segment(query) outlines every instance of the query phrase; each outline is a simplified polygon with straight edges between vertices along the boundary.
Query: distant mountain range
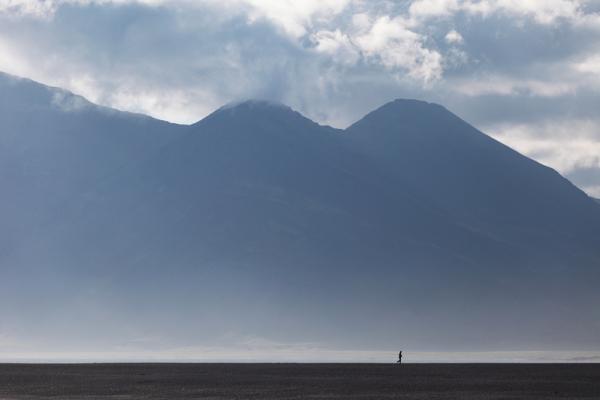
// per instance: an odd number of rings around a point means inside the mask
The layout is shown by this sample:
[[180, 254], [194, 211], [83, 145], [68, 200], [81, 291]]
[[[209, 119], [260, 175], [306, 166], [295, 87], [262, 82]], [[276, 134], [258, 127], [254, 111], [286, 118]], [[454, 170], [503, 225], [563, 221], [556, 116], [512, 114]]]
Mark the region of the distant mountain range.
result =
[[395, 100], [373, 111], [345, 130], [319, 125], [286, 106], [263, 101], [247, 101], [225, 106], [193, 125], [184, 126], [97, 106], [70, 92], [0, 74], [0, 183], [4, 197], [0, 205], [0, 332], [58, 348], [87, 348], [100, 345], [117, 346], [147, 335], [158, 339], [147, 346], [212, 345], [241, 337], [265, 338], [278, 342], [310, 342], [338, 348], [491, 349], [589, 348], [600, 346], [600, 208], [595, 201], [554, 171], [499, 143], [439, 105], [413, 100]]

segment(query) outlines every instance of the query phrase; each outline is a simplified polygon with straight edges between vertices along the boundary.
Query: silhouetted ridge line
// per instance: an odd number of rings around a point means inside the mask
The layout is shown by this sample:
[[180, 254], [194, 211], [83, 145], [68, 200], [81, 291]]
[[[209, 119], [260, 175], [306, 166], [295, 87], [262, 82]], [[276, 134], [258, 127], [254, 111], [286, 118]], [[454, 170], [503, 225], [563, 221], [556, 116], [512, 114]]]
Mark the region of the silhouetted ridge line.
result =
[[[197, 123], [184, 126], [93, 107], [62, 107], [45, 86], [29, 81], [0, 78], [0, 185], [3, 197], [0, 206], [0, 313], [3, 325], [15, 327], [14, 336], [64, 346], [108, 343], [106, 338], [125, 337], [132, 332], [150, 332], [154, 338], [172, 338], [179, 349], [196, 342], [220, 348], [229, 337], [278, 343], [316, 343], [348, 348], [397, 346], [441, 350], [464, 345], [466, 350], [495, 348], [499, 345], [515, 348], [599, 347], [597, 306], [600, 302], [600, 206], [557, 173], [495, 141], [440, 106], [412, 100], [397, 100], [382, 106], [344, 130], [319, 125], [288, 107], [254, 100], [223, 107]], [[50, 323], [40, 326], [38, 320], [64, 319], [68, 332]]]

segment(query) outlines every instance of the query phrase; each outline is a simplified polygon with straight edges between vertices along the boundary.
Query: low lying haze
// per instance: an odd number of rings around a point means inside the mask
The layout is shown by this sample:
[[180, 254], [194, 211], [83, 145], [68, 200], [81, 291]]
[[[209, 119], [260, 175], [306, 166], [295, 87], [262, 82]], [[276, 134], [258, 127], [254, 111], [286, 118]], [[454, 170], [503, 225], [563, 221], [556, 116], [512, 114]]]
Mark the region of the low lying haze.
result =
[[600, 1], [594, 0], [417, 0], [411, 1], [305, 0], [301, 1], [271, 0], [192, 1], [188, 0], [5, 0], [0, 3], [0, 70], [71, 90], [99, 104], [147, 114], [173, 122], [188, 123], [197, 121], [225, 103], [247, 98], [261, 98], [283, 102], [317, 121], [344, 128], [360, 116], [395, 97], [416, 98], [441, 103], [479, 128], [529, 156], [555, 168], [592, 195], [600, 198], [600, 75]]

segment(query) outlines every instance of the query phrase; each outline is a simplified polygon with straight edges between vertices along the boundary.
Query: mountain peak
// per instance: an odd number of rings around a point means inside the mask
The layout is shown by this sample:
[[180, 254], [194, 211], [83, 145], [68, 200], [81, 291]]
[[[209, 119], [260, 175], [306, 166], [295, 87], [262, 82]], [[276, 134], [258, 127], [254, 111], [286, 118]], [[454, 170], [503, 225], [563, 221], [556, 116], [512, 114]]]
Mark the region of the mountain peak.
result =
[[410, 120], [414, 121], [421, 120], [427, 120], [436, 119], [441, 117], [446, 118], [450, 116], [455, 118], [457, 117], [441, 105], [420, 100], [399, 98], [389, 102], [365, 115], [362, 119], [356, 122], [353, 126], [376, 120], [384, 120], [388, 123], [395, 123], [403, 120], [405, 121]]
[[[579, 343], [599, 346], [598, 324], [600, 245], [600, 207], [555, 173], [509, 150], [437, 105], [402, 99], [387, 104], [346, 132], [320, 126], [282, 104], [259, 100], [231, 103], [193, 127], [168, 124], [148, 118], [142, 124], [122, 113], [62, 112], [51, 106], [52, 93], [37, 85], [3, 85], [0, 78], [0, 184], [3, 200], [0, 204], [1, 314], [17, 335], [45, 330], [31, 328], [41, 314], [53, 313], [55, 304], [74, 319], [66, 334], [55, 330], [56, 346], [79, 340], [77, 333], [90, 331], [99, 317], [104, 321], [95, 332], [102, 343], [131, 319], [129, 311], [147, 307], [131, 322], [141, 329], [162, 325], [156, 333], [175, 343], [192, 337], [201, 345], [211, 345], [212, 338], [227, 337], [227, 332], [245, 332], [258, 337], [289, 334], [309, 342], [329, 342], [350, 347], [365, 341], [385, 346], [401, 331], [404, 345], [416, 348], [425, 344], [448, 348], [463, 340], [475, 349], [498, 344], [557, 346], [555, 338], [582, 338]], [[520, 307], [514, 316], [508, 311], [513, 299]], [[93, 307], [82, 307], [71, 299], [78, 298]], [[11, 312], [10, 304], [19, 302], [25, 306]], [[67, 281], [77, 290], [63, 290]]]
[[438, 104], [429, 102], [423, 100], [404, 98], [397, 98], [383, 105], [382, 107], [389, 106], [401, 106], [406, 107], [404, 106], [423, 107], [442, 107]]
[[264, 99], [245, 99], [231, 102], [226, 104], [219, 109], [224, 110], [241, 108], [256, 109], [269, 109], [292, 110], [290, 107], [280, 102]]
[[222, 121], [228, 123], [235, 121], [242, 123], [247, 126], [265, 123], [267, 120], [273, 123], [277, 122], [286, 125], [300, 124], [302, 126], [317, 126], [318, 124], [285, 104], [279, 102], [261, 99], [247, 99], [249, 100], [238, 101], [226, 104], [211, 114], [194, 125], [204, 124], [213, 121]]
[[228, 103], [219, 108], [207, 117], [208, 118], [217, 116], [238, 117], [248, 115], [252, 115], [257, 116], [261, 115], [270, 116], [290, 114], [299, 114], [288, 106], [279, 102], [262, 99], [247, 99]]

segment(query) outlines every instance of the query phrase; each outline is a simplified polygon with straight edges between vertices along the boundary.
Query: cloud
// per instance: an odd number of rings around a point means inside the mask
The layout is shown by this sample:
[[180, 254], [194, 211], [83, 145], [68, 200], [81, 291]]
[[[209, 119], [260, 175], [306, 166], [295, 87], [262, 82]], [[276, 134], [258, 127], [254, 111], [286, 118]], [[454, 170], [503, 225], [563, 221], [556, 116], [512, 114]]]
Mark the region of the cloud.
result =
[[308, 33], [312, 25], [330, 22], [332, 18], [344, 10], [350, 2], [349, 0], [305, 0], [301, 1], [287, 0], [245, 0], [238, 3], [246, 3], [252, 7], [250, 18], [252, 20], [259, 18], [266, 18], [294, 37], [299, 38]]
[[48, 1], [39, 1], [17, 0], [6, 0], [0, 3], [0, 12], [16, 17], [23, 16], [45, 17], [52, 14], [55, 6], [54, 2]]
[[547, 97], [554, 97], [569, 94], [576, 92], [577, 88], [574, 83], [562, 81], [547, 81], [533, 78], [525, 79], [521, 79], [516, 77], [491, 75], [490, 76], [480, 77], [479, 80], [464, 80], [456, 85], [458, 92], [470, 96], [479, 96], [492, 94], [509, 95], [517, 95]]
[[455, 30], [451, 30], [446, 34], [445, 39], [447, 43], [454, 44], [460, 44], [464, 42], [462, 35]]
[[463, 13], [474, 16], [487, 17], [496, 13], [501, 13], [516, 17], [528, 17], [541, 24], [551, 24], [560, 19], [576, 19], [581, 18], [581, 2], [572, 0], [418, 0], [412, 2], [409, 9], [410, 16], [417, 19], [422, 19], [446, 17], [451, 17], [458, 13]]
[[[344, 127], [377, 106], [398, 97], [418, 98], [442, 103], [472, 123], [567, 174], [590, 166], [590, 153], [599, 137], [600, 118], [595, 105], [600, 103], [600, 2], [587, 0], [413, 0], [404, 2], [349, 0], [43, 0], [0, 0], [0, 70], [71, 90], [100, 104], [178, 122], [192, 123], [227, 102], [256, 97], [284, 102], [320, 122]], [[584, 139], [572, 140], [570, 126], [583, 127], [591, 133]]]
[[369, 31], [357, 36], [355, 40], [365, 54], [369, 57], [378, 59], [384, 67], [393, 70], [397, 68], [408, 71], [409, 76], [426, 83], [440, 78], [442, 74], [441, 56], [439, 52], [425, 47], [423, 37], [407, 28], [406, 24], [401, 17], [392, 18], [385, 16], [379, 18], [374, 22]]
[[600, 197], [600, 139], [600, 122], [596, 120], [580, 120], [550, 119], [542, 122], [523, 124], [506, 124], [489, 128], [491, 133], [499, 140], [528, 156], [553, 167], [562, 174], [570, 179], [592, 196]]
[[52, 104], [60, 109], [65, 112], [78, 111], [90, 106], [90, 103], [80, 96], [73, 96], [68, 92], [58, 89], [53, 92], [52, 97]]
[[316, 43], [315, 48], [318, 52], [330, 55], [332, 59], [345, 64], [355, 64], [361, 61], [384, 67], [386, 70], [394, 72], [400, 71], [410, 78], [425, 83], [437, 80], [441, 77], [443, 68], [442, 63], [442, 56], [438, 51], [427, 48], [423, 36], [409, 29], [405, 20], [401, 17], [393, 18], [384, 16], [371, 21], [363, 14], [358, 14], [357, 18], [353, 18], [354, 28], [350, 33], [343, 33], [338, 29], [334, 31], [319, 31], [312, 35], [312, 40]]
[[[347, 1], [294, 2], [232, 1], [223, 3], [214, 1], [193, 2], [177, 1], [56, 0], [45, 2], [43, 7], [13, 6], [5, 9], [0, 35], [1, 50], [0, 69], [71, 90], [101, 104], [149, 114], [178, 122], [193, 122], [222, 104], [238, 98], [264, 97], [289, 103], [303, 110], [309, 98], [326, 97], [344, 81], [344, 70], [350, 75], [361, 75], [363, 68], [380, 74], [391, 82], [406, 80], [421, 86], [439, 79], [443, 74], [442, 54], [427, 45], [425, 36], [410, 29], [401, 17], [375, 17]], [[349, 11], [348, 18], [340, 15]], [[302, 88], [294, 82], [303, 82]]]
[[[600, 199], [600, 167], [597, 166], [593, 167], [587, 167], [579, 167], [573, 170], [566, 174], [566, 177], [573, 182], [575, 182], [594, 198]], [[600, 163], [600, 162], [595, 162], [596, 165]]]

